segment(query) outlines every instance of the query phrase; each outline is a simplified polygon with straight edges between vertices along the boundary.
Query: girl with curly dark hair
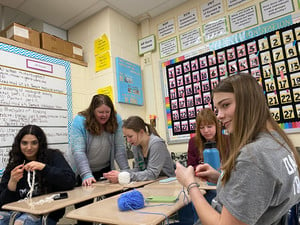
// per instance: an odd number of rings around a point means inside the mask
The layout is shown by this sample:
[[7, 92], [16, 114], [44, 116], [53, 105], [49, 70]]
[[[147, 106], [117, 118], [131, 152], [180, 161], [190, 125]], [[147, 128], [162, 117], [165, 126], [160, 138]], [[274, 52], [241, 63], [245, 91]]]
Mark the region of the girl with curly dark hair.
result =
[[[48, 148], [46, 135], [40, 127], [35, 125], [26, 125], [19, 131], [14, 140], [11, 151], [9, 153], [9, 160], [0, 183], [0, 204], [1, 208], [5, 204], [23, 199], [27, 197], [36, 196], [53, 192], [71, 189], [75, 186], [76, 182], [75, 175], [62, 153], [58, 150]], [[42, 219], [39, 217], [25, 213], [18, 213], [15, 222], [15, 224], [37, 225], [42, 224]], [[47, 224], [51, 225], [56, 224], [59, 219], [64, 215], [66, 209], [61, 209], [49, 214]], [[9, 218], [12, 212], [8, 211], [0, 211], [0, 225], [9, 224]]]

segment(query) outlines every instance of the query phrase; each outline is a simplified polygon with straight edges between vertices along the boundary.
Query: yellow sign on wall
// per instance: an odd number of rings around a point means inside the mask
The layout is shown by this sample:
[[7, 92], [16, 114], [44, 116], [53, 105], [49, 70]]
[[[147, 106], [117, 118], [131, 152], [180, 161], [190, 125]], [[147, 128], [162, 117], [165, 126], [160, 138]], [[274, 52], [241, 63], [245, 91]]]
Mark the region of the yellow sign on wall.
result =
[[98, 72], [105, 69], [109, 68], [111, 66], [110, 53], [109, 51], [106, 52], [100, 55], [96, 55], [95, 58], [95, 71]]
[[98, 94], [104, 94], [110, 97], [110, 98], [114, 103], [113, 93], [112, 86], [106, 86], [108, 87], [99, 88], [97, 91]]
[[108, 39], [106, 35], [107, 34], [103, 34], [102, 36], [94, 41], [94, 55], [102, 54], [107, 51], [110, 50], [109, 40]]

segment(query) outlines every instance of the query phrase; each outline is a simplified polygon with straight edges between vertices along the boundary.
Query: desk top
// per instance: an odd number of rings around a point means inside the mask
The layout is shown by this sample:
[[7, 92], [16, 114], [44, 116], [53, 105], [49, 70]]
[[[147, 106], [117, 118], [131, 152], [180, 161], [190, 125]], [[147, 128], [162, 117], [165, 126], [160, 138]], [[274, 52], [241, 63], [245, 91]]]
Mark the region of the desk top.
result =
[[[145, 186], [145, 188], [164, 188], [168, 189], [172, 188], [177, 187], [182, 189], [182, 185], [176, 180], [171, 181], [166, 183], [161, 183], [158, 181], [156, 181], [152, 183]], [[204, 182], [199, 179], [197, 179], [197, 181], [200, 185], [199, 189], [202, 190], [216, 190], [216, 186], [211, 186]]]
[[[85, 206], [75, 210], [69, 212], [65, 217], [78, 220], [83, 220], [93, 222], [123, 225], [152, 225], [157, 224], [161, 222], [166, 219], [166, 218], [174, 213], [184, 206], [184, 197], [183, 193], [179, 195], [179, 200], [175, 203], [150, 203], [145, 207], [141, 209], [133, 211], [121, 211], [119, 210], [117, 201], [120, 195], [120, 194]], [[151, 189], [147, 188], [143, 188], [137, 189], [142, 193], [145, 198], [155, 195], [172, 196], [178, 196], [182, 189], [181, 187], [179, 188], [175, 187], [171, 189], [161, 188], [155, 188]], [[185, 196], [186, 204], [189, 200]]]
[[11, 210], [29, 213], [39, 215], [47, 214], [54, 211], [68, 206], [104, 195], [124, 190], [122, 187], [114, 186], [94, 186], [86, 187], [80, 186], [82, 187], [77, 187], [70, 191], [66, 191], [68, 194], [68, 198], [64, 199], [56, 200], [49, 202], [44, 202], [43, 204], [39, 204], [48, 197], [52, 196], [54, 193], [34, 197], [30, 200], [23, 200], [6, 204], [1, 207], [4, 209]]
[[142, 187], [146, 185], [150, 184], [154, 182], [156, 182], [161, 179], [163, 179], [164, 178], [160, 178], [155, 180], [141, 181], [135, 181], [128, 183], [130, 184], [121, 185], [117, 183], [115, 184], [111, 183], [107, 180], [94, 183], [93, 184], [93, 185], [98, 186], [103, 186], [116, 187], [120, 187], [124, 189], [133, 188], [137, 188]]

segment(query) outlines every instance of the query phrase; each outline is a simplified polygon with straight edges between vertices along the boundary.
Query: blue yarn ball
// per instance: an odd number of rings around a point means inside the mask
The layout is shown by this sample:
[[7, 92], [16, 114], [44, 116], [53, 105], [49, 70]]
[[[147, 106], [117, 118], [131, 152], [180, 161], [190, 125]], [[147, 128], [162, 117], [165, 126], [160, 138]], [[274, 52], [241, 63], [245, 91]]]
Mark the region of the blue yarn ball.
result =
[[118, 207], [120, 211], [124, 211], [131, 210], [140, 209], [144, 207], [144, 198], [141, 192], [140, 192], [136, 190], [131, 190], [133, 191], [126, 192], [122, 194], [121, 195], [118, 199]]

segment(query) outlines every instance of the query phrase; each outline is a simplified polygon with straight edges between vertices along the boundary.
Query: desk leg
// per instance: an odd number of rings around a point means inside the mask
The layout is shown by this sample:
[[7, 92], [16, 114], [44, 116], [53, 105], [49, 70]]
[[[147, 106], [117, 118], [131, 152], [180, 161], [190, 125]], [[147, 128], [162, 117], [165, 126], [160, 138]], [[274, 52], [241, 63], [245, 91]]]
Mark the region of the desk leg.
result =
[[47, 221], [48, 215], [43, 215], [42, 218], [42, 225], [47, 225]]
[[9, 225], [13, 225], [16, 217], [18, 213], [19, 212], [14, 211], [14, 213], [13, 211], [10, 217], [9, 224]]

